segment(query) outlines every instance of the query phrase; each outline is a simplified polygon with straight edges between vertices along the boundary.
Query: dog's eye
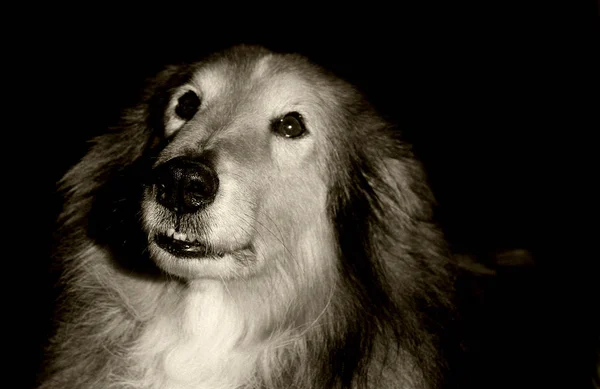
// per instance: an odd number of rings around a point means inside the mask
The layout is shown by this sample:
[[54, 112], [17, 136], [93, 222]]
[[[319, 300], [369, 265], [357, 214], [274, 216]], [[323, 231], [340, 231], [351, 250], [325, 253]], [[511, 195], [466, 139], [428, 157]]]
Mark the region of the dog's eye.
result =
[[306, 129], [303, 122], [302, 117], [298, 112], [292, 112], [287, 114], [273, 124], [273, 130], [279, 135], [288, 138], [296, 138], [306, 133]]
[[178, 103], [175, 109], [175, 113], [183, 120], [188, 120], [192, 119], [198, 110], [201, 103], [199, 96], [193, 91], [189, 91], [184, 94], [178, 99]]

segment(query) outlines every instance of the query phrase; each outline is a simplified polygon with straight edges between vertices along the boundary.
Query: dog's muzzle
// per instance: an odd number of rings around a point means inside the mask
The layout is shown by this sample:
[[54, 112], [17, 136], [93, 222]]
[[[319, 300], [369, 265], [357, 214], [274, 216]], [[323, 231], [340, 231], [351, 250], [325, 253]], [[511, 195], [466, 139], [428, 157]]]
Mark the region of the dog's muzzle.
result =
[[155, 187], [156, 198], [157, 202], [173, 212], [180, 214], [195, 212], [203, 208], [212, 203], [217, 193], [219, 186], [219, 180], [217, 174], [207, 161], [203, 160], [194, 159], [187, 157], [176, 157], [160, 165], [153, 169], [153, 184]]

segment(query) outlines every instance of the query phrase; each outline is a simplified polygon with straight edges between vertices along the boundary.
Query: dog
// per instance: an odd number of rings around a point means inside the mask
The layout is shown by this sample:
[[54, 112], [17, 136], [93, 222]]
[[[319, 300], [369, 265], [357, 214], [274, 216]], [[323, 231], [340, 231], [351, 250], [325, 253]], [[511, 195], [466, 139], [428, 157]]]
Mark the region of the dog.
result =
[[357, 89], [299, 55], [274, 53], [262, 47], [238, 46], [191, 64], [170, 66], [149, 81], [137, 105], [125, 110], [118, 124], [94, 139], [87, 154], [60, 180], [64, 206], [58, 222], [54, 260], [60, 270], [60, 299], [56, 311], [57, 328], [46, 353], [39, 389], [68, 388], [222, 389], [245, 388], [433, 388], [452, 386], [462, 348], [457, 321], [454, 284], [457, 267], [431, 214], [434, 200], [422, 168], [397, 129], [382, 119]]

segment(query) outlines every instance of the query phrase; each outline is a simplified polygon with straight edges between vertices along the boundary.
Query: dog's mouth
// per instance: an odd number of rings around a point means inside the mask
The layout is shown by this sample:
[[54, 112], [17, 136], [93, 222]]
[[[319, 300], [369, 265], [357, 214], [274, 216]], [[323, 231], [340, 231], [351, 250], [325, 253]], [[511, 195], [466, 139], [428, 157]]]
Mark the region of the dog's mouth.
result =
[[155, 235], [154, 240], [157, 246], [174, 256], [180, 258], [201, 259], [213, 259], [217, 260], [224, 257], [228, 254], [234, 254], [240, 257], [245, 257], [253, 254], [253, 248], [249, 245], [237, 250], [228, 251], [222, 250], [218, 250], [197, 240], [193, 236], [182, 233], [175, 232], [171, 230], [169, 232]]

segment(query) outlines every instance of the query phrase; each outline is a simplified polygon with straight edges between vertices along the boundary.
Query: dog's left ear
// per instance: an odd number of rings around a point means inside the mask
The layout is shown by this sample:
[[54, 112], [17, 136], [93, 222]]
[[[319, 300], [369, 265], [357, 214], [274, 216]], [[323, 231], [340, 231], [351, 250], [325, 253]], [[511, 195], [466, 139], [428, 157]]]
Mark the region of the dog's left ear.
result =
[[401, 155], [397, 157], [385, 157], [380, 160], [378, 169], [376, 170], [379, 174], [378, 180], [379, 182], [374, 185], [378, 185], [383, 189], [378, 191], [379, 199], [383, 206], [395, 207], [393, 209], [399, 209], [409, 218], [415, 218], [421, 220], [429, 220], [432, 215], [432, 207], [434, 199], [421, 165], [412, 155], [409, 150], [403, 150]]

